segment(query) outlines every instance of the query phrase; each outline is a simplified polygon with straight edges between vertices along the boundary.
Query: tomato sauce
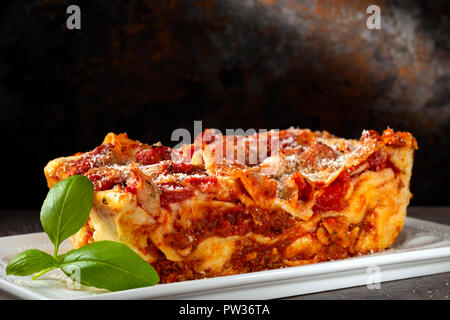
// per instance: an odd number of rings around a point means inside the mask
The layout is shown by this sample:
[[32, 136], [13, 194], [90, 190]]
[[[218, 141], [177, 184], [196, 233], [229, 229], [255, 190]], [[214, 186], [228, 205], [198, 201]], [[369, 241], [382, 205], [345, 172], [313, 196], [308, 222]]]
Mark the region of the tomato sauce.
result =
[[368, 170], [376, 171], [380, 171], [386, 168], [391, 168], [394, 172], [396, 176], [400, 171], [391, 161], [386, 153], [378, 151], [371, 155], [367, 160], [369, 164]]
[[117, 173], [103, 169], [93, 168], [88, 171], [85, 175], [94, 185], [94, 189], [97, 191], [102, 191], [112, 189], [116, 184], [120, 184], [124, 182], [124, 181]]
[[192, 176], [185, 179], [184, 182], [197, 188], [204, 192], [208, 192], [213, 190], [213, 187], [217, 185], [218, 183], [217, 177], [213, 176], [209, 176], [201, 177]]
[[139, 148], [136, 153], [135, 158], [136, 158], [136, 162], [144, 165], [148, 165], [155, 164], [163, 160], [170, 160], [171, 158], [171, 149], [167, 147], [163, 146], [151, 146], [150, 148], [142, 149], [144, 148]]
[[350, 177], [348, 173], [344, 172], [325, 189], [323, 194], [316, 199], [313, 208], [313, 212], [317, 213], [329, 211], [339, 211], [344, 209], [346, 204], [344, 197], [346, 194], [350, 185]]
[[313, 197], [313, 188], [310, 184], [306, 182], [301, 173], [297, 172], [295, 172], [292, 176], [292, 177], [296, 184], [298, 188], [298, 200], [304, 201], [306, 202], [312, 199]]
[[160, 206], [167, 209], [171, 208], [168, 206], [172, 203], [180, 202], [190, 198], [194, 195], [193, 189], [188, 187], [182, 186], [172, 182], [167, 182], [169, 183], [164, 183], [159, 185], [162, 192], [160, 198]]
[[86, 173], [88, 170], [97, 166], [106, 164], [112, 157], [111, 153], [114, 147], [111, 143], [106, 143], [99, 146], [92, 151], [83, 155], [79, 160], [70, 161], [67, 165], [68, 168], [71, 168], [71, 175], [82, 174]]
[[205, 172], [205, 170], [195, 165], [183, 162], [179, 163], [175, 162], [168, 162], [170, 163], [166, 163], [162, 170], [162, 174], [171, 174], [182, 173], [186, 174], [203, 173]]

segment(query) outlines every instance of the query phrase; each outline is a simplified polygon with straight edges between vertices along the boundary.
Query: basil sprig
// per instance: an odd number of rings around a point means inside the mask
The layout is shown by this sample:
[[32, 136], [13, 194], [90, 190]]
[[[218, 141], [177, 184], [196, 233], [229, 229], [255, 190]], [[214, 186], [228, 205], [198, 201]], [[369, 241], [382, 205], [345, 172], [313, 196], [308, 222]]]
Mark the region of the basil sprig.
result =
[[11, 260], [6, 269], [7, 275], [25, 276], [34, 274], [33, 279], [38, 278], [49, 271], [59, 268], [68, 276], [72, 278], [74, 270], [79, 271], [74, 280], [84, 285], [116, 291], [142, 287], [151, 286], [159, 282], [159, 277], [154, 268], [126, 245], [112, 241], [98, 241], [58, 256], [59, 246], [63, 241], [80, 230], [87, 221], [93, 204], [93, 186], [89, 179], [81, 175], [75, 175], [59, 182], [50, 189], [41, 209], [40, 217], [42, 225], [54, 246], [54, 256], [34, 248], [20, 253]]
[[40, 219], [44, 230], [47, 234], [54, 246], [56, 255], [58, 249], [61, 242], [77, 232], [81, 229], [88, 219], [93, 203], [93, 194], [94, 190], [93, 185], [89, 179], [81, 175], [79, 176], [72, 176], [59, 182], [51, 188], [41, 208]]

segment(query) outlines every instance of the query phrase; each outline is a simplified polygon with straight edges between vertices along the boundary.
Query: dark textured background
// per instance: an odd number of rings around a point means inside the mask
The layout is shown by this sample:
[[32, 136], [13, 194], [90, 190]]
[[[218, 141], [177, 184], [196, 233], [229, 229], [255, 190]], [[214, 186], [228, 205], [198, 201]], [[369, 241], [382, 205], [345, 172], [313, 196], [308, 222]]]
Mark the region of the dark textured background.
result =
[[[364, 128], [382, 130], [389, 126], [397, 130], [408, 130], [417, 137], [420, 149], [416, 154], [412, 186], [414, 205], [449, 205], [450, 156], [450, 72], [449, 14], [448, 1], [368, 1], [236, 0], [46, 1], [18, 1], [2, 1], [0, 12], [0, 105], [2, 137], [1, 160], [3, 209], [39, 208], [47, 190], [42, 168], [53, 158], [91, 149], [100, 144], [107, 131], [126, 132], [132, 137], [148, 143], [160, 140], [169, 146], [172, 130], [182, 127], [193, 131], [193, 120], [203, 120], [204, 127], [224, 128], [284, 128], [296, 126], [328, 131], [347, 138], [358, 138]], [[82, 30], [66, 30], [66, 7], [71, 4], [79, 4], [82, 12]], [[371, 3], [381, 6], [382, 30], [366, 29], [366, 9]]]

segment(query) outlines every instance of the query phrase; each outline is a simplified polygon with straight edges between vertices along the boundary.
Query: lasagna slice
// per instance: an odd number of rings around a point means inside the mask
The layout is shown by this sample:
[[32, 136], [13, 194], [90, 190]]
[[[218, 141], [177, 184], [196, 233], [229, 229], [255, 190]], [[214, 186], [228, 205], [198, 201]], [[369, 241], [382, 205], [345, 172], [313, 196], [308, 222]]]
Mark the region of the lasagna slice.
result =
[[148, 145], [131, 139], [125, 134], [108, 134], [103, 143], [92, 151], [50, 161], [44, 170], [50, 188], [59, 181], [72, 175], [81, 174], [89, 178], [95, 186], [94, 203], [88, 223], [69, 240], [76, 249], [94, 241], [111, 240], [125, 243], [153, 266], [164, 283], [301, 265], [349, 257], [384, 250], [392, 245], [402, 229], [411, 194], [409, 188], [414, 152], [418, 143], [410, 133], [385, 130], [381, 135], [374, 131], [364, 131], [359, 141], [342, 139], [325, 132], [291, 128], [280, 131], [274, 130], [246, 136], [224, 136], [212, 130], [205, 130], [192, 144], [173, 149], [159, 144]]

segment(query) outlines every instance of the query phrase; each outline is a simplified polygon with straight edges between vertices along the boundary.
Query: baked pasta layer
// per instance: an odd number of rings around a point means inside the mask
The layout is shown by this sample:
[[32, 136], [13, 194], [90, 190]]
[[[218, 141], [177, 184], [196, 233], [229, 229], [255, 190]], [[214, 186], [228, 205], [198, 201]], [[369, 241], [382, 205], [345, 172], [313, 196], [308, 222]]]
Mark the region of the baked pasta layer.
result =
[[409, 188], [414, 152], [418, 144], [410, 133], [385, 130], [381, 135], [372, 130], [363, 132], [360, 140], [349, 140], [338, 138], [328, 133], [292, 128], [280, 131], [271, 131], [245, 136], [223, 136], [212, 130], [207, 130], [197, 137], [193, 144], [174, 149], [159, 144], [147, 145], [131, 139], [125, 134], [108, 134], [103, 143], [92, 151], [50, 161], [44, 170], [50, 189], [56, 182], [75, 174], [82, 174], [89, 178], [95, 186], [94, 203], [88, 223], [69, 240], [75, 248], [100, 240], [111, 240], [125, 243], [154, 266], [164, 283], [307, 264], [365, 254], [386, 249], [393, 244], [402, 229], [411, 194]]

